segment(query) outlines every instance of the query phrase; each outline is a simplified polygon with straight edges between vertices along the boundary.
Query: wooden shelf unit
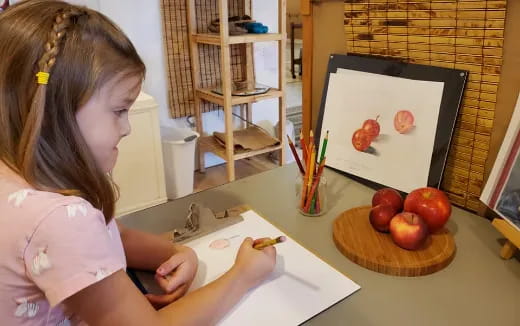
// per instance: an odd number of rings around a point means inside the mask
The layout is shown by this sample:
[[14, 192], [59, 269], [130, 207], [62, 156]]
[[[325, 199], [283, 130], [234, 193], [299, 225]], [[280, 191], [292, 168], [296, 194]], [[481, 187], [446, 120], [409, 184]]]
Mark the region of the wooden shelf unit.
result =
[[[212, 152], [226, 161], [228, 181], [233, 181], [235, 177], [234, 161], [269, 152], [279, 151], [279, 164], [283, 165], [285, 161], [285, 125], [286, 121], [285, 78], [286, 9], [286, 0], [278, 0], [278, 32], [263, 34], [247, 34], [235, 36], [229, 36], [229, 27], [227, 23], [220, 24], [220, 34], [198, 33], [196, 21], [195, 0], [187, 0], [188, 22], [192, 76], [195, 92], [194, 101], [196, 116], [196, 126], [199, 133], [203, 136], [203, 130], [201, 106], [201, 101], [208, 101], [222, 106], [224, 111], [226, 148], [219, 145], [212, 136], [199, 138], [199, 161], [200, 171], [204, 172], [204, 152]], [[272, 89], [265, 94], [250, 96], [232, 96], [232, 82], [230, 46], [237, 44], [246, 47], [246, 78], [248, 82], [255, 83], [254, 74], [253, 51], [254, 43], [276, 41], [278, 45], [278, 66], [279, 70], [278, 87]], [[254, 151], [247, 151], [235, 150], [233, 139], [233, 106], [240, 105], [243, 119], [252, 123], [252, 103], [273, 98], [278, 98], [278, 108], [279, 118], [277, 130], [281, 144]], [[223, 94], [219, 95], [206, 88], [201, 88], [199, 53], [198, 44], [208, 44], [220, 47], [221, 87]], [[228, 22], [229, 13], [228, 8], [228, 0], [217, 0], [220, 22]], [[254, 18], [252, 14], [250, 0], [244, 0], [244, 14]]]
[[[283, 92], [277, 89], [270, 89], [267, 93], [258, 95], [246, 96], [232, 96], [231, 102], [232, 106], [237, 105], [253, 103], [263, 100], [282, 97]], [[197, 96], [207, 101], [218, 104], [224, 106], [224, 96], [213, 92], [211, 89], [197, 89]]]
[[[229, 36], [228, 44], [239, 44], [260, 42], [279, 41], [283, 40], [284, 38], [283, 34], [273, 33], [269, 33], [265, 34], [249, 34], [234, 36]], [[195, 42], [205, 44], [220, 45], [221, 43], [220, 34], [212, 33], [202, 33], [200, 34], [194, 34], [193, 37]]]

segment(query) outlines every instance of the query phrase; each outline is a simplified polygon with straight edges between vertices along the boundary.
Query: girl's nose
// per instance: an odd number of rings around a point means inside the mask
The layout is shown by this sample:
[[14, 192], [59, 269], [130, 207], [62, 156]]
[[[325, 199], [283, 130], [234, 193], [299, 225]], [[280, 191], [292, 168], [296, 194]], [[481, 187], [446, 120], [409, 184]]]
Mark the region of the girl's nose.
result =
[[131, 126], [128, 119], [127, 118], [123, 125], [121, 129], [121, 135], [122, 137], [126, 137], [126, 136], [130, 135], [131, 131]]

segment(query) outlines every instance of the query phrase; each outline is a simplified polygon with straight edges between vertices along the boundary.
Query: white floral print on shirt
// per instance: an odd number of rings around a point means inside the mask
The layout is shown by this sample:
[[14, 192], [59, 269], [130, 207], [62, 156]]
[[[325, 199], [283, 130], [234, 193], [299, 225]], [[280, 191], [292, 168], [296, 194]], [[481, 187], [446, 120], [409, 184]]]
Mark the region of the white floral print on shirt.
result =
[[53, 266], [52, 265], [48, 256], [47, 255], [47, 248], [38, 248], [38, 252], [34, 258], [33, 259], [32, 266], [32, 270], [35, 275], [39, 275], [45, 270], [49, 269]]
[[103, 268], [100, 268], [96, 271], [95, 276], [96, 280], [99, 281], [103, 279], [108, 276], [108, 272]]
[[20, 207], [23, 202], [29, 194], [33, 194], [35, 191], [32, 189], [22, 189], [18, 191], [13, 193], [8, 196], [8, 203], [12, 204], [15, 207]]
[[70, 204], [66, 206], [67, 208], [67, 213], [69, 218], [75, 217], [77, 213], [78, 212], [85, 216], [87, 215], [87, 207], [85, 204], [81, 203], [77, 204]]
[[14, 313], [16, 317], [25, 317], [32, 318], [36, 315], [39, 310], [39, 306], [37, 303], [33, 303], [29, 302], [25, 298], [17, 307], [17, 308]]

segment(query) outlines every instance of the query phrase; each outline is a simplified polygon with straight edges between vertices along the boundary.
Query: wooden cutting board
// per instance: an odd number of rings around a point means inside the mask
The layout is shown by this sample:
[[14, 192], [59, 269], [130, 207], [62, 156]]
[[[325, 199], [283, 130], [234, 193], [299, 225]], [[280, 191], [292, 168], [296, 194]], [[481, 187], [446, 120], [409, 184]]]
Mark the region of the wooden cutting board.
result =
[[371, 270], [386, 274], [400, 276], [417, 276], [431, 274], [444, 268], [453, 260], [456, 248], [453, 236], [446, 228], [434, 234], [429, 236], [424, 246], [416, 251], [411, 251], [400, 248], [392, 241], [390, 234], [386, 233], [381, 233], [373, 229], [369, 221], [370, 205], [351, 209], [342, 213], [333, 223], [333, 239], [338, 249], [347, 257], [354, 262]]

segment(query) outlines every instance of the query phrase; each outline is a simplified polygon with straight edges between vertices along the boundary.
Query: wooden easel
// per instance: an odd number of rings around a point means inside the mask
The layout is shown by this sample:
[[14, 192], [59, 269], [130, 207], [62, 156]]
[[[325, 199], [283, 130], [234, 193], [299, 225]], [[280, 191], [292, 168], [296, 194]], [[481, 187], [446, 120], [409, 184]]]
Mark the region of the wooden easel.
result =
[[492, 223], [493, 226], [506, 237], [506, 242], [501, 250], [500, 255], [503, 259], [510, 259], [520, 247], [520, 232], [517, 230], [506, 221], [502, 219], [495, 218]]

